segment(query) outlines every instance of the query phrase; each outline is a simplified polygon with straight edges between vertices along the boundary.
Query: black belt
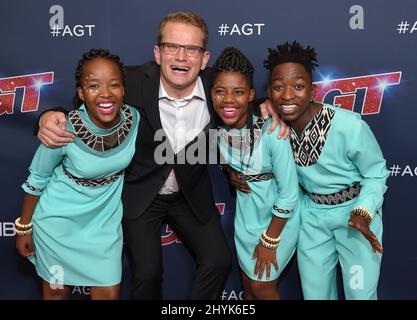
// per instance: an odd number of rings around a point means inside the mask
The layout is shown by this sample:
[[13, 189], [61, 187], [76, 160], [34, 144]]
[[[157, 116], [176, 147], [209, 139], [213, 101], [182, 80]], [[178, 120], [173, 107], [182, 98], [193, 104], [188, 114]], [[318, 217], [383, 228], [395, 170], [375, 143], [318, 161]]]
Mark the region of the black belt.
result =
[[360, 193], [361, 188], [360, 183], [355, 183], [355, 184], [340, 191], [330, 194], [321, 194], [311, 193], [305, 190], [304, 189], [305, 193], [309, 196], [312, 201], [318, 204], [331, 205], [337, 205], [351, 200], [357, 197]]
[[239, 178], [245, 181], [251, 182], [264, 181], [274, 178], [274, 175], [271, 173], [264, 173], [253, 175], [248, 175], [240, 173], [239, 174]]
[[274, 178], [274, 174], [272, 173], [264, 173], [253, 175], [248, 175], [241, 173], [230, 166], [231, 165], [225, 164], [221, 164], [220, 166], [221, 170], [227, 171], [230, 170], [238, 174], [238, 177], [242, 180], [251, 182], [264, 181]]
[[63, 167], [63, 170], [67, 177], [74, 181], [76, 183], [83, 186], [92, 187], [98, 187], [112, 183], [118, 179], [124, 171], [121, 171], [113, 175], [104, 178], [92, 179], [87, 179], [79, 178], [73, 175], [69, 172]]

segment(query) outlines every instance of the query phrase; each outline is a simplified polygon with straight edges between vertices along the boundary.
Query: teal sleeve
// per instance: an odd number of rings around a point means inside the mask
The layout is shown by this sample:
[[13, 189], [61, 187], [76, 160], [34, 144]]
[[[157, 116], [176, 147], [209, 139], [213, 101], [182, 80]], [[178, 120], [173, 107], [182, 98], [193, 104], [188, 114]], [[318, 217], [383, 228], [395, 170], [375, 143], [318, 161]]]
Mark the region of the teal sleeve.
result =
[[352, 140], [350, 148], [348, 152], [348, 156], [357, 168], [364, 179], [360, 182], [361, 186], [361, 190], [356, 202], [355, 207], [361, 207], [367, 209], [372, 217], [373, 217], [377, 210], [381, 208], [383, 200], [383, 196], [387, 189], [386, 182], [389, 175], [389, 172], [386, 167], [386, 163], [379, 145], [367, 123], [361, 120]]
[[49, 181], [52, 176], [54, 169], [61, 163], [65, 153], [65, 147], [53, 149], [45, 147], [42, 143], [38, 148], [36, 152], [29, 168], [30, 174], [26, 181], [22, 185], [23, 190], [27, 193], [38, 196], [42, 194], [43, 189], [45, 188]]
[[277, 184], [277, 189], [278, 193], [272, 212], [275, 215], [282, 218], [288, 218], [292, 216], [298, 200], [299, 188], [295, 164], [289, 139], [277, 139], [278, 131], [275, 133], [268, 134], [270, 148], [270, 152], [272, 157], [272, 171], [275, 177]]

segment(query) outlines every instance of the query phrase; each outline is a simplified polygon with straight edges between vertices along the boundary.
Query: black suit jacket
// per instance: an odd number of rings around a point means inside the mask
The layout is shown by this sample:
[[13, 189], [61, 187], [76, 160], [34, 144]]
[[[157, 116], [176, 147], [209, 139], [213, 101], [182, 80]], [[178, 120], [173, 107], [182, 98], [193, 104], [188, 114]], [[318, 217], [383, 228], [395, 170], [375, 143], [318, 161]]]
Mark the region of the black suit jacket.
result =
[[[154, 151], [161, 141], [154, 141], [154, 135], [157, 130], [162, 129], [158, 102], [160, 79], [160, 68], [154, 61], [140, 66], [126, 66], [125, 70], [127, 85], [125, 89], [125, 102], [134, 106], [139, 110], [141, 116], [136, 143], [136, 151], [130, 166], [126, 169], [125, 182], [122, 196], [125, 218], [133, 219], [143, 214], [157, 196], [160, 189], [173, 168], [180, 188], [193, 213], [199, 221], [203, 223], [207, 222], [213, 214], [217, 214], [210, 180], [206, 164], [189, 164], [186, 159], [185, 164], [157, 164], [154, 159]], [[210, 71], [206, 70], [200, 73], [204, 87], [208, 109], [210, 114], [210, 122], [199, 135], [207, 135], [209, 129], [216, 127], [218, 118], [213, 109], [210, 93]], [[196, 140], [196, 139], [183, 148], [187, 150]], [[198, 141], [204, 142], [205, 138]]]

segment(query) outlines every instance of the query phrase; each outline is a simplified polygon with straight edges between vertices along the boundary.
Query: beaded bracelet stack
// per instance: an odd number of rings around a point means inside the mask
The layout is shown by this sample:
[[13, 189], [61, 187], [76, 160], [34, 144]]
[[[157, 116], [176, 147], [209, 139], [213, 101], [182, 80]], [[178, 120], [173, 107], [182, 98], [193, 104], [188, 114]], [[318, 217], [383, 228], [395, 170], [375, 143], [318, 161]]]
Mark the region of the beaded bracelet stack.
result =
[[260, 244], [266, 248], [276, 250], [280, 241], [280, 236], [279, 236], [276, 238], [269, 237], [266, 233], [266, 229], [262, 234], [260, 238]]
[[16, 234], [21, 236], [24, 235], [28, 235], [32, 234], [32, 228], [33, 226], [31, 222], [27, 224], [21, 224], [20, 221], [20, 217], [18, 217], [15, 221], [14, 226], [15, 232]]
[[356, 207], [352, 209], [351, 215], [357, 215], [361, 216], [366, 219], [366, 220], [369, 226], [372, 220], [371, 214], [370, 214], [369, 210], [363, 207]]

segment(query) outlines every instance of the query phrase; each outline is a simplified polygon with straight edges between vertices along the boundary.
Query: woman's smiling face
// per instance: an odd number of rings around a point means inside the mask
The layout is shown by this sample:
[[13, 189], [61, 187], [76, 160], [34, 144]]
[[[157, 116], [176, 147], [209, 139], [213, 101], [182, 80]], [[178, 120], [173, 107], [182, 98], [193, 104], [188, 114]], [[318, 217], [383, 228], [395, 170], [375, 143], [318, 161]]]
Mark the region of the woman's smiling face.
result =
[[220, 71], [216, 76], [213, 87], [211, 91], [214, 108], [216, 112], [226, 125], [232, 128], [241, 129], [245, 124], [247, 119], [249, 103], [253, 101], [255, 94], [255, 90], [250, 85], [248, 81], [244, 75], [238, 72]]

